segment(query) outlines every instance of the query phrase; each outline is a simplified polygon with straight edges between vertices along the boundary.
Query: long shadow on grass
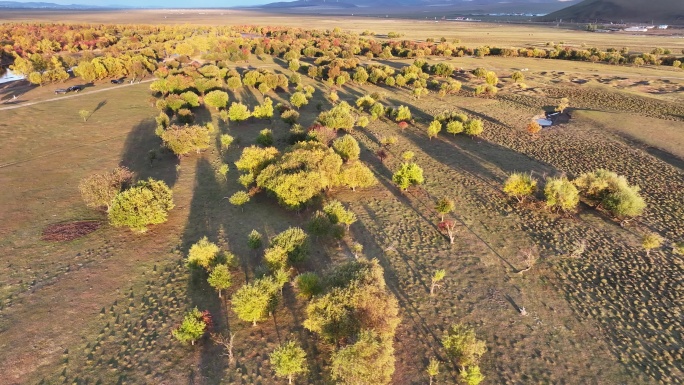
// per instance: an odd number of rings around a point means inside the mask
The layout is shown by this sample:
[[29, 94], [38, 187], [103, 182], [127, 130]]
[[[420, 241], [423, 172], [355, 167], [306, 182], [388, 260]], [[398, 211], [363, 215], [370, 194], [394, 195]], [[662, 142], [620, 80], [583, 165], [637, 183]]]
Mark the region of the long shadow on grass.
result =
[[155, 122], [151, 119], [142, 121], [132, 128], [125, 141], [121, 159], [121, 165], [125, 166], [135, 173], [138, 180], [144, 180], [150, 177], [159, 180], [163, 180], [169, 187], [173, 187], [177, 180], [177, 174], [176, 167], [179, 163], [178, 158], [172, 153], [168, 151], [160, 149], [161, 143], [161, 139], [155, 135]]
[[[187, 225], [184, 231], [181, 244], [184, 256], [194, 243], [204, 236], [208, 237], [210, 241], [220, 245], [221, 221], [219, 217], [219, 207], [224, 191], [222, 184], [217, 180], [213, 168], [206, 159], [202, 158], [197, 161], [195, 172], [195, 180]], [[207, 282], [207, 273], [201, 269], [196, 269], [192, 274], [188, 283], [187, 292], [191, 304], [201, 310], [207, 310], [211, 313], [215, 331], [227, 329], [227, 314], [221, 300]], [[206, 340], [200, 343], [201, 354], [199, 367], [202, 377], [206, 379], [208, 384], [217, 384], [221, 382], [223, 373], [227, 367], [227, 360], [222, 357], [222, 348]]]

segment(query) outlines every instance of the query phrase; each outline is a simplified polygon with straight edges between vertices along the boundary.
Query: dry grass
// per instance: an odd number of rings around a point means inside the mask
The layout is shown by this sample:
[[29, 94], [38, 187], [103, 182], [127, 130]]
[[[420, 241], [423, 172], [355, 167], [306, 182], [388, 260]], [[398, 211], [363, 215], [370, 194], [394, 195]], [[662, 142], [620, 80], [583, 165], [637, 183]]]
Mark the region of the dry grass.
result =
[[[430, 356], [446, 359], [438, 342], [443, 331], [454, 322], [470, 322], [489, 345], [481, 367], [489, 383], [640, 383], [682, 383], [682, 337], [678, 329], [682, 262], [668, 250], [654, 251], [648, 260], [639, 248], [640, 231], [648, 228], [674, 240], [684, 235], [684, 169], [673, 144], [682, 142], [682, 103], [649, 97], [647, 93], [628, 93], [609, 84], [598, 86], [572, 84], [568, 79], [594, 73], [601, 77], [620, 76], [635, 82], [668, 71], [558, 61], [462, 58], [452, 62], [467, 69], [484, 66], [502, 73], [527, 67], [529, 91], [516, 90], [507, 78], [497, 99], [472, 98], [467, 92], [474, 84], [464, 79], [464, 93], [439, 100], [434, 93], [417, 102], [407, 91], [383, 88], [388, 105], [410, 104], [417, 123], [404, 131], [388, 121], [377, 121], [354, 133], [362, 146], [362, 159], [374, 170], [382, 184], [366, 192], [334, 191], [331, 195], [349, 204], [360, 219], [352, 228], [352, 238], [364, 245], [364, 255], [380, 259], [390, 288], [400, 301], [402, 321], [397, 337], [397, 371], [393, 382], [399, 384], [425, 384], [424, 368]], [[260, 129], [271, 127], [279, 147], [284, 147], [288, 128], [278, 119], [225, 126], [203, 109], [198, 112], [200, 123], [211, 119], [217, 128], [239, 139], [225, 155], [215, 149], [183, 159], [178, 172], [174, 156], [162, 155], [150, 165], [147, 152], [158, 147], [146, 83], [2, 112], [0, 127], [0, 200], [0, 233], [0, 369], [8, 383], [198, 383], [265, 384], [278, 383], [269, 367], [267, 355], [279, 342], [294, 337], [304, 344], [313, 365], [306, 383], [324, 383], [326, 348], [301, 328], [304, 305], [288, 287], [274, 319], [253, 327], [236, 319], [198, 275], [190, 274], [181, 260], [190, 244], [205, 235], [241, 257], [232, 291], [253, 275], [259, 260], [247, 246], [247, 235], [253, 228], [270, 237], [289, 226], [303, 224], [311, 210], [298, 215], [279, 208], [268, 196], [258, 196], [241, 211], [222, 200], [239, 189], [233, 164], [242, 147], [253, 143]], [[142, 177], [160, 177], [173, 186], [176, 205], [168, 222], [141, 236], [106, 226], [78, 240], [64, 243], [41, 242], [40, 234], [48, 224], [102, 218], [82, 205], [76, 185], [83, 176], [109, 169], [122, 162]], [[626, 228], [586, 207], [575, 217], [556, 216], [533, 204], [517, 206], [501, 193], [501, 183], [512, 171], [533, 171], [535, 175], [576, 174], [602, 167], [616, 171], [641, 186], [650, 207], [645, 216]], [[227, 359], [206, 338], [193, 348], [174, 343], [169, 333], [190, 305], [211, 310], [218, 331], [235, 331], [236, 366], [228, 366]], [[424, 131], [433, 115], [447, 109], [463, 112], [486, 121], [482, 140], [444, 134], [430, 141]], [[569, 94], [574, 120], [532, 139], [524, 130], [530, 118]], [[426, 185], [402, 194], [389, 182], [404, 150], [415, 151], [418, 164], [425, 169]], [[438, 230], [434, 202], [445, 195], [457, 202], [454, 218], [459, 224], [458, 238], [452, 247]], [[317, 243], [306, 269], [321, 271], [332, 263], [353, 257], [344, 243]], [[318, 89], [312, 102], [301, 110], [304, 126], [314, 121], [318, 101], [327, 109], [325, 85], [313, 83]], [[374, 155], [381, 136], [397, 135], [388, 159], [381, 163]], [[448, 271], [442, 288], [429, 297], [429, 279], [437, 268]], [[380, 88], [350, 86], [339, 92], [347, 101]], [[455, 383], [456, 369], [448, 364], [438, 383]], [[92, 109], [107, 100], [86, 124], [78, 116], [79, 109]], [[216, 169], [221, 161], [232, 165], [226, 181], [217, 176]], [[253, 106], [262, 96], [247, 90], [238, 96]], [[529, 264], [523, 250], [535, 250], [538, 262], [521, 276]], [[50, 96], [45, 90], [32, 89], [25, 96], [34, 100]], [[288, 99], [287, 93], [269, 95], [277, 102]], [[582, 240], [587, 248], [581, 255], [574, 253]], [[265, 17], [263, 24], [285, 20]]]

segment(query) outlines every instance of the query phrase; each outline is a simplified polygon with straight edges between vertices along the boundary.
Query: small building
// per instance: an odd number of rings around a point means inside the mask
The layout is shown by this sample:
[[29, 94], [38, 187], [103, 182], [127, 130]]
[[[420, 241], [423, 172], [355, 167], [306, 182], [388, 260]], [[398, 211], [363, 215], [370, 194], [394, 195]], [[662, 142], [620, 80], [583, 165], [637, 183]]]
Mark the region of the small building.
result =
[[669, 25], [660, 25], [656, 28], [661, 29], [668, 29]]

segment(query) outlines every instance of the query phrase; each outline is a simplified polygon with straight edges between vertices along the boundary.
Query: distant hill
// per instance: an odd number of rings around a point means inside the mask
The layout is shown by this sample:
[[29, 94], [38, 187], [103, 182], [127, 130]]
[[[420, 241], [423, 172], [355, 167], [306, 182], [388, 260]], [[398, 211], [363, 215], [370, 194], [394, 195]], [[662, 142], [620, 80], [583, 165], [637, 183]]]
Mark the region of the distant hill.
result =
[[27, 2], [5, 1], [0, 1], [0, 8], [25, 9], [66, 9], [64, 10], [73, 9], [89, 9], [104, 8], [99, 6], [69, 4], [71, 5], [64, 5], [52, 3], [44, 2]]
[[295, 1], [281, 1], [249, 8], [257, 8], [280, 12], [311, 13], [343, 13], [351, 11], [356, 13], [381, 14], [387, 13], [392, 14], [405, 13], [417, 15], [417, 12], [423, 13], [446, 12], [455, 11], [473, 13], [494, 13], [498, 12], [543, 14], [558, 10], [570, 4], [576, 4], [579, 0], [447, 0], [297, 0]]
[[546, 21], [552, 21], [562, 19], [568, 21], [572, 20], [582, 22], [623, 22], [663, 23], [684, 25], [684, 0], [585, 0], [578, 4], [573, 5], [542, 17]]

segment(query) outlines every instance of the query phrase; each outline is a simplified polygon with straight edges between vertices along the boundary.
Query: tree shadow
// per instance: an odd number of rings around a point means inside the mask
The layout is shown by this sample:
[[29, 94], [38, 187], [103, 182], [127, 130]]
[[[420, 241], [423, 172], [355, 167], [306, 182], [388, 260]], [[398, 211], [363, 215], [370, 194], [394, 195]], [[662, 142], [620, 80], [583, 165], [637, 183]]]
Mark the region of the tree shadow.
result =
[[135, 173], [138, 180], [143, 180], [148, 178], [152, 178], [164, 181], [171, 189], [175, 184], [177, 180], [177, 165], [180, 163], [178, 157], [171, 152], [165, 149], [160, 149], [161, 143], [161, 139], [155, 135], [155, 122], [150, 119], [139, 122], [130, 132], [126, 138], [123, 151], [121, 157], [121, 165], [126, 167]]

